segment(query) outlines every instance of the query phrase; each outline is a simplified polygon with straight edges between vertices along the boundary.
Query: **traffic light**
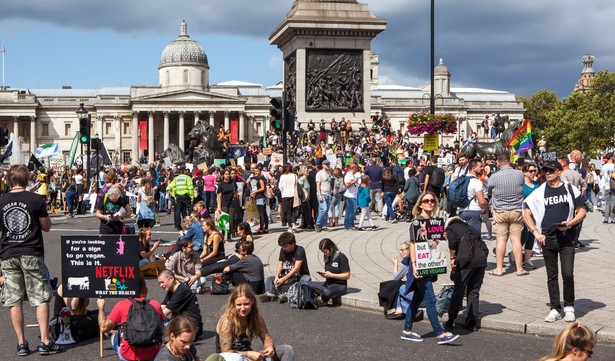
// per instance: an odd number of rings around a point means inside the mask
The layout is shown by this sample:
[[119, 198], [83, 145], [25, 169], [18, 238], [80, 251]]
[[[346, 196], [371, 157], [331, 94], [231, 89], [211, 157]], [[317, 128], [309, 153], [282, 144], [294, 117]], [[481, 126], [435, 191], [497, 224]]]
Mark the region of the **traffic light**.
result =
[[272, 117], [270, 125], [273, 129], [277, 130], [281, 130], [283, 125], [284, 117], [284, 112], [283, 97], [275, 97], [270, 100], [270, 103], [273, 107], [270, 112], [270, 114]]
[[4, 146], [8, 145], [9, 139], [9, 132], [7, 128], [0, 128], [0, 146]]
[[80, 121], [80, 141], [82, 144], [86, 144], [89, 142], [90, 138], [90, 121], [89, 117], [83, 117], [85, 118], [80, 118], [79, 123]]

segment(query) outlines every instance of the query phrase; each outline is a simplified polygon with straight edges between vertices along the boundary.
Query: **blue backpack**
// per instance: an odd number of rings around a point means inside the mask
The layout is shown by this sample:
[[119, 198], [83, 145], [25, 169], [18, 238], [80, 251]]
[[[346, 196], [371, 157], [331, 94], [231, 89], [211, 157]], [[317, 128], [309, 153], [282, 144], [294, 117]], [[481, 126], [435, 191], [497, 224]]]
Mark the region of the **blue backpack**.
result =
[[471, 201], [468, 197], [468, 187], [472, 176], [462, 175], [450, 183], [448, 196], [448, 200], [454, 207], [461, 208], [467, 208]]

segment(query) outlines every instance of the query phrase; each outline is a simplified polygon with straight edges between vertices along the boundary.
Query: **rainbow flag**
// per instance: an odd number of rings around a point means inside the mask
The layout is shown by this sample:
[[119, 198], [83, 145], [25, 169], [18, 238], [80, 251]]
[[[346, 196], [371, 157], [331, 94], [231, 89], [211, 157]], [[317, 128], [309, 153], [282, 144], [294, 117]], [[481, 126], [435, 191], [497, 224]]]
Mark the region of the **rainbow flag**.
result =
[[506, 145], [512, 148], [511, 151], [512, 155], [517, 155], [522, 152], [533, 149], [534, 145], [532, 139], [530, 119], [528, 117], [524, 122], [521, 128], [518, 129], [511, 139]]

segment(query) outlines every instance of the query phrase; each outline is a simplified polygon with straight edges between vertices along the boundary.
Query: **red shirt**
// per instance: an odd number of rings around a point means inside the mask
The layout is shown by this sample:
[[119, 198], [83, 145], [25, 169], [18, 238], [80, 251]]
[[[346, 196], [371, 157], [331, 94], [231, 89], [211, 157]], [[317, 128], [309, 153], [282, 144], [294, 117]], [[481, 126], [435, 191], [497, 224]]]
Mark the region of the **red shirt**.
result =
[[[161, 344], [145, 347], [132, 346], [127, 343], [129, 342], [122, 342], [120, 348], [120, 353], [122, 357], [128, 360], [154, 360], [161, 347]], [[128, 299], [124, 299], [116, 304], [109, 315], [108, 320], [118, 325], [123, 325], [126, 321], [130, 307], [132, 306], [132, 302]], [[165, 318], [160, 305], [157, 301], [153, 300], [148, 301], [156, 310], [160, 314], [160, 319], [164, 322]], [[135, 300], [141, 301], [145, 298], [135, 298]]]

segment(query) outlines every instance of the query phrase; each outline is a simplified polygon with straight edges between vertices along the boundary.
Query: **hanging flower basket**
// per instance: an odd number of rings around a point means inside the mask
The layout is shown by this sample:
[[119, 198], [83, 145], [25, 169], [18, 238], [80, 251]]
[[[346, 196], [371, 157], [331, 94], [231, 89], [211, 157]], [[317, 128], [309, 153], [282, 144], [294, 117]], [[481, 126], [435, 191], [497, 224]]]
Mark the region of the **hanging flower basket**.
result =
[[424, 113], [413, 113], [408, 120], [408, 133], [419, 136], [426, 134], [455, 134], [457, 131], [457, 119], [451, 114], [435, 114], [435, 115]]

